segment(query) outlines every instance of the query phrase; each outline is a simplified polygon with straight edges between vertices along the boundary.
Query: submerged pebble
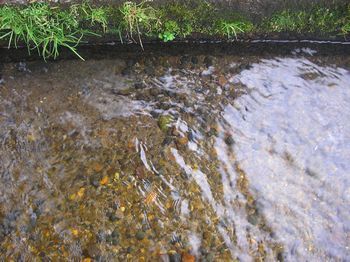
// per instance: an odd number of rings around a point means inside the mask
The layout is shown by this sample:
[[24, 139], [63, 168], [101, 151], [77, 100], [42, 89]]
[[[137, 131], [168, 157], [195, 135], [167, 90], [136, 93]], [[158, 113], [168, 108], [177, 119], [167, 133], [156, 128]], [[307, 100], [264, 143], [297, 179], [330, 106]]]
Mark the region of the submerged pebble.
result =
[[208, 68], [213, 65], [213, 58], [209, 56], [207, 56], [203, 59], [205, 60], [203, 61], [206, 67], [208, 67]]
[[231, 146], [231, 144], [232, 146], [235, 142], [232, 136], [231, 135], [227, 135], [225, 138], [225, 140], [224, 140], [226, 144]]
[[92, 175], [90, 179], [90, 184], [96, 188], [100, 186], [101, 175], [97, 174], [93, 175]]
[[136, 235], [135, 236], [137, 240], [143, 240], [145, 237], [145, 233], [142, 231], [137, 231]]
[[169, 254], [169, 258], [170, 262], [181, 262], [182, 260], [182, 258], [181, 254], [175, 253], [171, 253], [173, 254]]

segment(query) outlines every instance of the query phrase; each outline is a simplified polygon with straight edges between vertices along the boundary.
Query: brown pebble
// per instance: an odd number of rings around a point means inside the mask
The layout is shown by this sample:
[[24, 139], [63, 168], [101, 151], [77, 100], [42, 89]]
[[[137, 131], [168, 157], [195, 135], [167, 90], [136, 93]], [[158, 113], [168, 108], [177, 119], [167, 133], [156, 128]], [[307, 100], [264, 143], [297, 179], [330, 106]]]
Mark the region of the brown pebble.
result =
[[227, 81], [227, 80], [222, 74], [218, 79], [218, 81], [219, 85], [223, 87], [224, 86], [226, 85]]
[[192, 255], [187, 253], [183, 253], [182, 256], [182, 262], [195, 262], [195, 257]]
[[188, 138], [186, 137], [181, 137], [177, 139], [177, 144], [182, 145], [186, 145], [188, 142]]

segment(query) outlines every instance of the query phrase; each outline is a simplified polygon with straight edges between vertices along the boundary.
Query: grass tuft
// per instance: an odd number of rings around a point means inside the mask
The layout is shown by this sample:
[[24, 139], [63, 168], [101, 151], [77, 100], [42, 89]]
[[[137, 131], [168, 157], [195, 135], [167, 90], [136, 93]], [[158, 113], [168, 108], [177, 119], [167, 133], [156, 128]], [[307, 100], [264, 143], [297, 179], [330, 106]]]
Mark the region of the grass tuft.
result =
[[342, 32], [345, 36], [346, 35], [350, 33], [350, 22], [348, 22], [348, 23], [342, 26]]
[[344, 21], [344, 11], [340, 9], [331, 10], [326, 8], [314, 8], [311, 12], [301, 11], [296, 12], [294, 11], [286, 10], [274, 15], [273, 17], [265, 21], [264, 30], [270, 32], [295, 32], [300, 33], [304, 32], [319, 33], [323, 34], [330, 33], [339, 32], [342, 25]]
[[234, 37], [237, 40], [239, 34], [246, 33], [252, 31], [253, 27], [253, 24], [249, 22], [237, 21], [229, 21], [221, 20], [220, 22], [219, 20], [217, 32], [222, 34], [226, 34], [226, 35], [229, 39]]
[[8, 47], [14, 46], [17, 47], [19, 41], [23, 42], [27, 45], [29, 54], [35, 48], [38, 52], [45, 60], [50, 57], [57, 58], [59, 54], [59, 48], [64, 47], [68, 48], [80, 58], [83, 59], [76, 51], [76, 47], [80, 43], [82, 38], [87, 31], [83, 30], [79, 28], [78, 15], [72, 9], [56, 12], [56, 8], [51, 7], [47, 4], [39, 3], [30, 5], [26, 8], [22, 9], [15, 7], [6, 6], [0, 9], [0, 39], [8, 39]]
[[122, 29], [126, 29], [127, 34], [128, 38], [132, 39], [135, 42], [133, 35], [136, 33], [138, 37], [138, 41], [143, 49], [143, 46], [141, 38], [142, 33], [149, 34], [156, 28], [159, 26], [160, 22], [158, 12], [153, 7], [149, 6], [145, 6], [145, 1], [138, 4], [133, 2], [127, 1], [120, 7], [120, 11], [122, 15], [122, 20], [120, 25]]
[[171, 20], [164, 22], [164, 25], [160, 31], [161, 31], [158, 35], [159, 38], [165, 42], [172, 41], [176, 38], [176, 36], [180, 34], [180, 28], [177, 22], [172, 20]]
[[307, 22], [308, 18], [306, 13], [302, 11], [300, 12], [292, 12], [288, 10], [287, 10], [273, 16], [267, 23], [267, 29], [276, 32], [285, 32], [287, 31], [292, 32], [292, 31], [296, 32], [300, 32], [304, 30], [307, 26]]
[[79, 12], [80, 9], [82, 13], [82, 17], [90, 22], [92, 26], [98, 25], [102, 27], [104, 33], [105, 32], [107, 31], [108, 23], [109, 19], [108, 8], [102, 7], [93, 7], [89, 4], [84, 2], [81, 6], [77, 5], [75, 5], [76, 12], [80, 13]]
[[345, 17], [342, 25], [341, 30], [344, 35], [346, 35], [350, 33], [350, 6], [349, 4], [347, 11], [346, 17]]

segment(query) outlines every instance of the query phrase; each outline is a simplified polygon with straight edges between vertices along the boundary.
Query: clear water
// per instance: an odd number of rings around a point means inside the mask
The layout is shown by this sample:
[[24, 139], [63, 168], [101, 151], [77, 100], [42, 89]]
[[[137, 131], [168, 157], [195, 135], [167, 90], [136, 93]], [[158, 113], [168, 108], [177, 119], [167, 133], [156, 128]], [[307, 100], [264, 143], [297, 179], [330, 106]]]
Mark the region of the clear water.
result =
[[319, 56], [316, 50], [305, 48], [282, 55], [241, 56], [233, 55], [164, 55], [77, 61], [7, 63], [3, 65], [0, 89], [0, 256], [5, 260], [65, 260], [126, 261], [245, 261], [346, 261], [350, 259], [350, 101], [350, 56]]

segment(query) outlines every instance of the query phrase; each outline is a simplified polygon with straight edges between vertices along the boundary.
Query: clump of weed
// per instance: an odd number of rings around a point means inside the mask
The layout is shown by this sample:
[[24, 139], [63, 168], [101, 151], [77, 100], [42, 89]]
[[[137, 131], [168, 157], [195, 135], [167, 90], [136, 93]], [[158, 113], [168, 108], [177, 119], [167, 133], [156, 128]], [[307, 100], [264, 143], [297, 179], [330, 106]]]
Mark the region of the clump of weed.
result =
[[306, 12], [302, 11], [298, 12], [293, 12], [289, 10], [285, 10], [280, 13], [276, 14], [270, 19], [266, 22], [266, 27], [268, 31], [281, 32], [292, 31], [296, 32], [300, 32], [304, 30], [307, 26], [307, 22], [308, 20]]
[[310, 15], [308, 19], [309, 26], [309, 30], [307, 31], [314, 32], [321, 32], [325, 33], [330, 32], [335, 32], [338, 30], [340, 21], [341, 14], [339, 10], [332, 10], [324, 8], [319, 8], [315, 9]]
[[9, 47], [13, 44], [16, 48], [19, 41], [23, 41], [28, 47], [28, 52], [32, 49], [37, 49], [38, 53], [44, 57], [44, 59], [51, 57], [56, 58], [59, 54], [59, 47], [65, 47], [69, 49], [79, 57], [83, 59], [76, 51], [76, 47], [80, 42], [83, 36], [86, 32], [79, 28], [78, 16], [73, 9], [63, 10], [56, 12], [55, 8], [51, 7], [48, 4], [40, 3], [30, 5], [26, 8], [22, 9], [15, 7], [6, 6], [0, 9], [0, 28], [1, 32], [0, 39], [8, 37], [9, 41], [8, 42]]
[[308, 12], [304, 11], [293, 11], [287, 10], [274, 15], [274, 16], [265, 22], [265, 31], [282, 32], [295, 32], [299, 33], [304, 32], [317, 32], [322, 34], [327, 33], [339, 32], [344, 16], [343, 12], [345, 12], [340, 8], [331, 10], [326, 8], [315, 7]]
[[254, 28], [253, 24], [249, 22], [239, 21], [233, 21], [219, 20], [218, 22], [217, 29], [217, 33], [221, 34], [225, 34], [228, 38], [233, 38], [233, 37], [237, 39], [238, 35], [242, 33], [246, 33], [252, 31], [253, 27]]
[[179, 27], [178, 34], [182, 36], [183, 37], [185, 37], [191, 34], [194, 30], [195, 18], [193, 17], [193, 13], [187, 8], [183, 5], [175, 2], [175, 3], [164, 7], [161, 11], [161, 16], [165, 18], [165, 17], [170, 21], [176, 22]]
[[213, 5], [204, 0], [199, 0], [195, 2], [186, 3], [182, 2], [172, 2], [165, 6], [161, 7], [161, 19], [167, 21], [171, 21], [176, 23], [179, 29], [176, 35], [185, 38], [194, 33], [210, 34], [214, 32], [216, 18], [218, 14]]
[[347, 23], [343, 25], [341, 29], [343, 34], [346, 35], [350, 33], [350, 21], [348, 22]]
[[16, 7], [3, 6], [0, 10], [0, 39], [8, 39], [8, 45], [9, 49], [12, 44], [13, 43], [16, 47], [19, 39], [24, 39], [26, 38], [25, 27], [25, 20], [22, 16], [18, 15], [20, 14], [20, 10]]
[[347, 13], [343, 20], [342, 26], [341, 28], [342, 34], [346, 35], [350, 33], [350, 4], [347, 9]]
[[81, 6], [77, 5], [73, 6], [77, 11], [78, 13], [80, 9], [82, 13], [81, 17], [82, 17], [91, 23], [91, 25], [100, 25], [105, 33], [107, 31], [109, 16], [108, 11], [109, 13], [109, 9], [105, 7], [93, 7], [89, 4], [84, 2]]
[[141, 37], [143, 31], [146, 34], [151, 34], [154, 29], [158, 27], [160, 22], [159, 15], [157, 10], [150, 6], [146, 6], [144, 1], [138, 4], [133, 2], [125, 2], [119, 9], [122, 15], [122, 20], [120, 26], [120, 31], [125, 28], [127, 33], [128, 38], [129, 38], [136, 42], [133, 36], [136, 33], [138, 37], [138, 41], [143, 49]]
[[175, 39], [175, 38], [180, 32], [180, 28], [176, 21], [170, 20], [165, 22], [163, 27], [161, 31], [158, 36], [159, 36], [159, 38], [165, 42], [171, 41]]

